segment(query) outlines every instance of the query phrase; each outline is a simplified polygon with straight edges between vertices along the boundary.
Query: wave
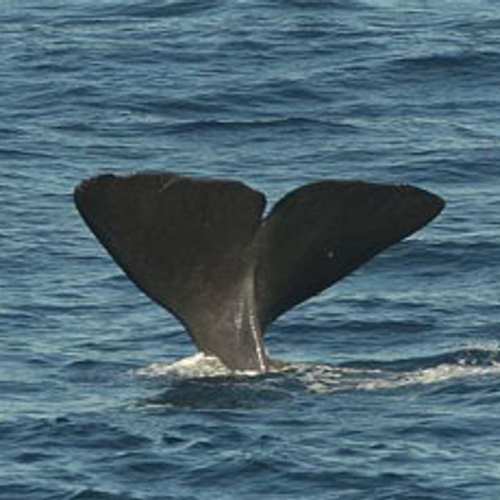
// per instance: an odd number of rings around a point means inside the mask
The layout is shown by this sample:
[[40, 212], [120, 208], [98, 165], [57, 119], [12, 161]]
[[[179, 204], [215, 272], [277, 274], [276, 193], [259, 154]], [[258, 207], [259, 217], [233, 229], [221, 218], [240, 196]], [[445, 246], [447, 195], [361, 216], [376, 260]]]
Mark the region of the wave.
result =
[[160, 1], [154, 0], [148, 0], [140, 2], [131, 2], [118, 8], [114, 7], [105, 14], [128, 18], [136, 18], [155, 19], [200, 15], [204, 12], [218, 7], [221, 2], [203, 2], [199, 0], [185, 0], [181, 1], [175, 0], [164, 0]]
[[488, 52], [457, 51], [459, 52], [436, 54], [426, 54], [421, 56], [417, 56], [402, 58], [396, 61], [399, 64], [406, 68], [429, 69], [437, 69], [442, 70], [448, 68], [455, 68], [484, 69], [484, 64], [494, 65], [499, 61], [500, 54], [492, 51]]
[[367, 6], [360, 1], [346, 0], [282, 0], [278, 3], [282, 3], [284, 7], [288, 9], [292, 8], [312, 10], [322, 10], [329, 11], [333, 9], [342, 10], [356, 10], [360, 8], [367, 8]]
[[315, 128], [326, 129], [331, 132], [340, 131], [344, 133], [349, 132], [354, 133], [359, 129], [353, 125], [343, 124], [336, 124], [324, 120], [301, 117], [282, 117], [278, 118], [264, 119], [254, 120], [241, 120], [237, 121], [233, 120], [196, 120], [177, 123], [169, 126], [170, 133], [192, 133], [208, 131], [212, 132], [250, 130], [261, 129], [285, 129], [292, 128], [297, 131], [301, 129], [310, 129]]
[[401, 77], [405, 80], [418, 76], [425, 79], [432, 78], [442, 79], [452, 76], [458, 78], [476, 79], [480, 77], [495, 78], [498, 65], [500, 61], [500, 54], [493, 51], [456, 51], [458, 52], [446, 53], [424, 54], [416, 56], [398, 58], [388, 62], [388, 69], [393, 72], [393, 77]]
[[[367, 362], [349, 363], [342, 365], [338, 368], [344, 376], [345, 389], [371, 390], [392, 389], [408, 386], [429, 385], [439, 384], [453, 380], [460, 380], [485, 376], [500, 376], [500, 354], [498, 346], [494, 345], [490, 347], [463, 349], [433, 356], [382, 362]], [[334, 376], [335, 383], [332, 387], [327, 367], [317, 366], [319, 371], [314, 389], [320, 392], [329, 392], [333, 389], [338, 388], [338, 374]]]

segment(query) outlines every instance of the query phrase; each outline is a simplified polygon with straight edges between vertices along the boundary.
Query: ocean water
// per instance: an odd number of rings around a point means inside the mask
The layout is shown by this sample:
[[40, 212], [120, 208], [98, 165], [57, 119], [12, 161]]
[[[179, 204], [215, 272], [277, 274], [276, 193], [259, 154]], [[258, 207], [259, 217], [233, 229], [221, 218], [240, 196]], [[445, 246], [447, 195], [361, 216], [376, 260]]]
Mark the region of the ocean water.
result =
[[[493, 0], [212, 0], [44, 0], [2, 1], [0, 14], [0, 499], [13, 500], [371, 499], [496, 499], [500, 497], [500, 218], [500, 4]], [[200, 357], [177, 321], [136, 290], [91, 235], [74, 208], [71, 190], [83, 178], [103, 172], [124, 173], [143, 169], [239, 179], [267, 193], [270, 205], [291, 188], [319, 179], [334, 178], [417, 184], [446, 198], [446, 211], [428, 227], [387, 251], [337, 285], [284, 315], [270, 329], [265, 340], [272, 356], [291, 363], [285, 371], [258, 376], [229, 374], [213, 360]]]

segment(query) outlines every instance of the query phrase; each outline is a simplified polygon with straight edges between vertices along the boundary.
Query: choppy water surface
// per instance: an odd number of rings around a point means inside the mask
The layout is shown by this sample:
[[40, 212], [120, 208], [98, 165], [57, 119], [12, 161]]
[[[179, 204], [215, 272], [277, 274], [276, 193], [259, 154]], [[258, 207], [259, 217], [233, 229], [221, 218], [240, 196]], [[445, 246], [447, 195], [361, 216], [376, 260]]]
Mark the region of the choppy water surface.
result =
[[[66, 2], [0, 2], [0, 359], [0, 498], [8, 500], [219, 499], [496, 499], [500, 494], [500, 400], [499, 299], [500, 127], [498, 123], [500, 67], [500, 7], [496, 1], [280, 1], [118, 0]], [[294, 186], [322, 178], [349, 178], [415, 184], [437, 192], [447, 200], [447, 210], [429, 227], [388, 251], [332, 289], [288, 313], [270, 328], [266, 341], [272, 356], [290, 362], [285, 369], [262, 376], [228, 373], [214, 361], [197, 355], [179, 324], [137, 291], [92, 237], [74, 210], [71, 193], [79, 179], [105, 171], [124, 172], [167, 168], [178, 173], [237, 178], [267, 193], [271, 203]]]

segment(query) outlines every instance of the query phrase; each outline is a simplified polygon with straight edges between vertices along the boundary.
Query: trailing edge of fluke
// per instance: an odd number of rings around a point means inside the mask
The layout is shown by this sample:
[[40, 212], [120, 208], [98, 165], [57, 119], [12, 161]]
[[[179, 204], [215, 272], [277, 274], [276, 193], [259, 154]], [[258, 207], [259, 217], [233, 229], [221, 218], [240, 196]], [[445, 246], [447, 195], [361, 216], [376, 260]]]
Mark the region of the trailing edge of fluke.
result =
[[103, 175], [85, 180], [76, 187], [74, 194], [76, 206], [90, 229], [132, 281], [147, 295], [176, 316], [185, 327], [194, 342], [203, 353], [216, 356], [230, 369], [265, 372], [272, 364], [264, 348], [263, 335], [270, 323], [284, 312], [335, 283], [383, 250], [423, 227], [440, 213], [445, 202], [433, 193], [408, 185], [388, 185], [355, 181], [327, 180], [305, 185], [285, 195], [264, 219], [265, 196], [240, 182], [186, 177], [166, 172], [154, 173], [138, 173], [126, 176]]

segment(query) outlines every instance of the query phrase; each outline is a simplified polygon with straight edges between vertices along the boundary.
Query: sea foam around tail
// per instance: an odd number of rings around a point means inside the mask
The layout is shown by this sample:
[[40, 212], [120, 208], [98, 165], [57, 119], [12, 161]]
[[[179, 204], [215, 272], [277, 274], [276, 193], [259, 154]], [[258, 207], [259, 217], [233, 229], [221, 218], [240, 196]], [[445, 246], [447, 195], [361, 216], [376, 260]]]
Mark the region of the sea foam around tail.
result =
[[171, 363], [158, 362], [134, 371], [135, 376], [151, 378], [164, 378], [168, 380], [212, 380], [220, 377], [226, 384], [232, 380], [238, 382], [247, 379], [255, 379], [256, 384], [261, 379], [263, 384], [283, 385], [284, 389], [290, 382], [295, 391], [298, 386], [312, 393], [327, 393], [348, 390], [363, 390], [368, 391], [394, 389], [407, 386], [437, 384], [454, 380], [486, 376], [500, 376], [500, 351], [498, 346], [462, 349], [421, 358], [393, 360], [389, 361], [362, 361], [340, 365], [309, 363], [293, 363], [285, 364], [281, 368], [265, 374], [254, 372], [233, 372], [225, 367], [217, 358], [200, 353]]

